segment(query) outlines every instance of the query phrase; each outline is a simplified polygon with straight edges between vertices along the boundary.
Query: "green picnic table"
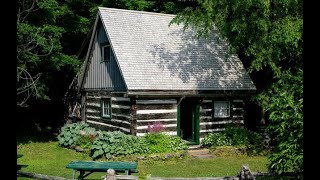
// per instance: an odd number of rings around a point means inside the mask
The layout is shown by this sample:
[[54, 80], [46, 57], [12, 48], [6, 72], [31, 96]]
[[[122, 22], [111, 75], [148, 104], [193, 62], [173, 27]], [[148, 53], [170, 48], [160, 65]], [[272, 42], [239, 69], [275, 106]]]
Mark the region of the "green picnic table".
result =
[[[137, 169], [137, 162], [126, 162], [108, 161], [72, 161], [65, 167], [73, 170], [73, 179], [75, 179], [75, 175], [78, 170], [80, 174], [77, 179], [82, 179], [90, 174], [94, 172], [107, 172], [108, 169], [112, 169], [116, 171], [117, 172], [125, 172], [126, 175], [131, 175], [129, 174], [138, 172]], [[89, 172], [86, 174], [84, 173]]]

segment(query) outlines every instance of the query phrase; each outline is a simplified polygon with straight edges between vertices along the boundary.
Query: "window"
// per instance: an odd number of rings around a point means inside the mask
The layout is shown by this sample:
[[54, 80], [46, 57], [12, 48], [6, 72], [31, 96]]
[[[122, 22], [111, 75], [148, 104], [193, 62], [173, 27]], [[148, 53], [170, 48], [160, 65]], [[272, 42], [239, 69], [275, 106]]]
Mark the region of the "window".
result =
[[230, 117], [230, 102], [228, 101], [214, 101], [214, 118], [221, 118]]
[[111, 48], [110, 44], [102, 44], [101, 48], [101, 52], [102, 60], [103, 61], [109, 62], [111, 58]]
[[101, 109], [102, 107], [101, 112], [103, 118], [110, 118], [111, 120], [111, 113], [112, 115], [111, 110], [111, 99], [109, 98], [104, 98], [103, 100], [102, 98], [101, 105]]

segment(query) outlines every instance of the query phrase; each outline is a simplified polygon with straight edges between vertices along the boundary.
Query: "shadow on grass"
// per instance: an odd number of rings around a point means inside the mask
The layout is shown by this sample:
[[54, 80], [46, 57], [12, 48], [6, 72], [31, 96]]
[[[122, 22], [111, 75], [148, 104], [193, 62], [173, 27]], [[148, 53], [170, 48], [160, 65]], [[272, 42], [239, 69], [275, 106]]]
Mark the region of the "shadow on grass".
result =
[[47, 130], [46, 131], [38, 132], [21, 132], [17, 133], [16, 139], [17, 143], [17, 145], [22, 144], [27, 144], [31, 142], [42, 142], [57, 141], [57, 139], [58, 133]]

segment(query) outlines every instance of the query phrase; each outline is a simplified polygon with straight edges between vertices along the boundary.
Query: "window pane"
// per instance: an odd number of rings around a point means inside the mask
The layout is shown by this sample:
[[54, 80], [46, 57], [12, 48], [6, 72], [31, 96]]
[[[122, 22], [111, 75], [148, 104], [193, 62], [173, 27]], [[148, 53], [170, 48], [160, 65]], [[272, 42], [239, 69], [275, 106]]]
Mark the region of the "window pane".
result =
[[110, 59], [110, 46], [104, 46], [103, 51], [103, 57], [104, 55], [103, 60], [105, 61], [109, 61]]
[[105, 117], [111, 117], [110, 101], [111, 100], [105, 99], [104, 99], [102, 103], [102, 116]]
[[214, 117], [229, 117], [230, 115], [230, 105], [228, 101], [215, 101], [214, 104]]

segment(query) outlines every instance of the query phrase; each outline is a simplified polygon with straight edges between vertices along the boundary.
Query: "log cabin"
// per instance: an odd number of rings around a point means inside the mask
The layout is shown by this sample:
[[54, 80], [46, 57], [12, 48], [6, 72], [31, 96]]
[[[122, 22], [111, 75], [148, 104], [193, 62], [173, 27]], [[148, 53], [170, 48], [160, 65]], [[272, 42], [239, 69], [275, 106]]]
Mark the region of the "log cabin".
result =
[[242, 125], [246, 122], [245, 115], [245, 103], [256, 90], [255, 86], [237, 55], [230, 53], [227, 41], [222, 38], [215, 27], [207, 37], [198, 37], [194, 29], [190, 28], [184, 29], [183, 24], [169, 24], [176, 15], [148, 12], [99, 7], [88, 48], [86, 52], [84, 64], [77, 81], [78, 91], [81, 96], [81, 120], [99, 129], [113, 131], [117, 130], [137, 136], [144, 136], [148, 131], [148, 126], [160, 122], [164, 128], [164, 133], [179, 136], [192, 144], [199, 144], [201, 139], [208, 133], [223, 131], [225, 126], [232, 123]]

